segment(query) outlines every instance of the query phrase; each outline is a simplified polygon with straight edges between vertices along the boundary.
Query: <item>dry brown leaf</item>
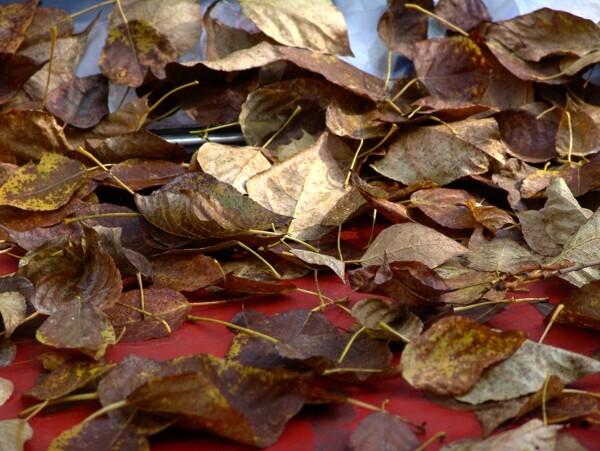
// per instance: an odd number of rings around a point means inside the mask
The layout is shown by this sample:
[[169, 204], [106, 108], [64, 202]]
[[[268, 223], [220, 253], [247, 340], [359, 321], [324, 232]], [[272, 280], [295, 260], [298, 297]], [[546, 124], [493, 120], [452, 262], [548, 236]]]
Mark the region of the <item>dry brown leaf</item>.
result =
[[281, 215], [293, 217], [287, 232], [296, 238], [304, 240], [317, 239], [329, 229], [321, 225], [325, 217], [347, 191], [344, 187], [345, 176], [331, 154], [349, 151], [346, 145], [337, 137], [324, 133], [315, 144], [294, 155], [283, 162], [274, 165], [268, 170], [254, 176], [247, 181], [247, 188], [249, 196], [264, 207]]
[[[123, 12], [128, 21], [141, 20], [148, 22], [157, 30], [165, 35], [177, 50], [178, 54], [181, 55], [194, 46], [200, 37], [202, 30], [200, 8], [198, 2], [194, 0], [171, 0], [167, 2], [159, 0], [120, 0]], [[108, 18], [108, 29], [121, 25], [123, 20], [118, 8], [113, 8]]]
[[206, 142], [195, 154], [195, 159], [198, 163], [204, 172], [210, 174], [219, 180], [230, 184], [242, 193], [246, 194], [246, 181], [251, 177], [270, 168], [271, 164], [258, 147], [246, 146], [233, 146], [210, 142]]
[[383, 230], [372, 243], [360, 260], [363, 266], [382, 264], [385, 255], [390, 262], [397, 261], [418, 261], [426, 265], [430, 268], [434, 268], [450, 258], [466, 253], [468, 249], [443, 234], [423, 225], [414, 223], [394, 224]]
[[250, 18], [266, 35], [287, 46], [305, 48], [319, 52], [324, 52], [336, 55], [352, 56], [349, 43], [344, 17], [331, 0], [313, 0], [308, 4], [300, 0], [239, 0], [243, 14]]
[[448, 128], [441, 126], [415, 128], [398, 135], [390, 142], [388, 151], [384, 157], [371, 165], [376, 170], [383, 175], [406, 184], [427, 180], [433, 181], [439, 185], [444, 185], [464, 176], [484, 173], [489, 169], [490, 159], [482, 149], [475, 145], [452, 134]]

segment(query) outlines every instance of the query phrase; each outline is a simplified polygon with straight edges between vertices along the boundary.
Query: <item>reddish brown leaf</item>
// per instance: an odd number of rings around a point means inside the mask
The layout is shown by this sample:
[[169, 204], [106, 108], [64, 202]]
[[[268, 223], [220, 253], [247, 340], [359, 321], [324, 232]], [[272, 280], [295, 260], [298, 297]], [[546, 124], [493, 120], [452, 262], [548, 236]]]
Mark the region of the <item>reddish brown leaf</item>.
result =
[[[203, 21], [204, 29], [206, 32], [206, 61], [216, 60], [223, 58], [235, 51], [251, 47], [266, 39], [266, 35], [259, 31], [257, 27], [249, 21], [240, 28], [230, 26], [220, 19], [218, 12], [223, 12], [220, 4], [216, 2], [210, 5], [204, 14]], [[223, 13], [226, 19], [234, 12], [228, 9], [227, 14]], [[242, 15], [240, 11], [240, 16], [237, 20], [242, 20]], [[214, 10], [217, 17], [213, 17]]]
[[533, 104], [523, 109], [502, 111], [495, 116], [498, 123], [502, 140], [507, 144], [509, 152], [514, 156], [526, 162], [544, 162], [557, 157], [556, 149], [556, 135], [558, 128], [558, 119], [556, 113], [550, 112], [539, 118], [536, 117], [548, 107], [541, 104]]
[[444, 227], [459, 229], [472, 229], [476, 227], [477, 222], [470, 211], [466, 202], [476, 198], [466, 191], [446, 188], [434, 188], [416, 191], [410, 198], [411, 202], [428, 216]]
[[434, 11], [436, 15], [442, 17], [451, 23], [466, 31], [470, 30], [478, 25], [482, 22], [487, 22], [492, 20], [485, 3], [481, 0], [440, 0], [437, 4]]
[[[208, 430], [218, 435], [243, 443], [255, 446], [264, 447], [271, 445], [277, 440], [288, 420], [298, 412], [304, 403], [305, 379], [296, 373], [279, 370], [267, 370], [245, 366], [235, 362], [222, 360], [210, 355], [199, 355], [193, 357], [191, 362], [193, 370], [184, 370], [176, 375], [150, 380], [130, 394], [126, 399], [129, 403], [145, 411], [158, 413], [176, 419], [180, 425], [189, 428]], [[265, 422], [265, 412], [268, 412], [270, 420]]]
[[416, 449], [421, 445], [420, 441], [405, 423], [393, 415], [386, 412], [378, 412], [369, 415], [361, 421], [357, 429], [352, 433], [349, 443], [349, 449], [353, 451], [369, 451], [393, 449], [397, 451], [407, 451]]
[[152, 264], [155, 272], [155, 283], [166, 288], [176, 291], [195, 291], [222, 280], [225, 276], [218, 262], [213, 258], [200, 254], [165, 254], [153, 260]]
[[418, 0], [414, 2], [408, 2], [405, 0], [390, 0], [388, 3], [388, 8], [381, 18], [378, 24], [378, 31], [379, 35], [388, 48], [405, 56], [410, 59], [415, 59], [415, 43], [427, 39], [428, 21], [427, 16], [419, 11], [412, 9], [405, 8], [405, 3], [414, 3], [429, 11], [433, 10], [433, 1], [429, 0]]
[[116, 182], [117, 178], [131, 189], [137, 191], [152, 187], [164, 185], [176, 177], [185, 173], [185, 169], [179, 164], [162, 160], [133, 159], [126, 160], [111, 167], [110, 172], [100, 172], [94, 179], [100, 182], [100, 184], [121, 188], [121, 185]]
[[63, 121], [76, 127], [83, 128], [89, 128], [95, 126], [108, 112], [107, 98], [108, 94], [108, 85], [105, 78], [99, 75], [93, 75], [88, 77], [71, 79], [62, 83], [50, 91], [45, 106], [47, 110]]
[[[101, 249], [97, 233], [91, 229], [85, 229], [85, 243], [70, 243], [64, 238], [51, 243], [32, 256], [28, 263], [21, 272], [35, 284], [36, 290], [31, 302], [41, 314], [51, 314], [62, 305], [80, 302], [104, 309], [114, 304], [119, 298], [121, 291], [121, 279], [120, 274], [114, 262], [108, 253]], [[53, 253], [63, 251], [71, 244], [71, 252], [66, 252], [62, 255], [53, 255]]]
[[[535, 80], [557, 74], [560, 70], [555, 62], [549, 58], [556, 55], [575, 55], [580, 57], [585, 55], [593, 49], [597, 49], [600, 38], [600, 32], [595, 24], [591, 21], [565, 12], [542, 8], [531, 13], [502, 22], [485, 24], [480, 31], [485, 38], [486, 44], [499, 60], [512, 72], [521, 78]], [[544, 79], [548, 83], [560, 83], [564, 81], [563, 76]], [[535, 65], [527, 62], [540, 63]]]
[[[118, 135], [116, 130], [113, 136], [109, 130], [106, 130], [111, 137], [101, 140], [93, 138], [87, 140], [87, 142], [96, 157], [100, 159], [103, 163], [120, 163], [131, 159], [160, 160], [166, 160], [175, 163], [181, 163], [186, 157], [185, 149], [178, 145], [169, 143], [156, 135], [144, 129], [139, 131]], [[147, 164], [152, 165], [148, 160]]]
[[14, 96], [18, 94], [26, 82], [34, 73], [38, 71], [41, 65], [30, 58], [25, 56], [2, 53], [0, 56], [0, 104], [3, 104], [11, 100]]
[[139, 290], [127, 291], [123, 293], [119, 302], [114, 306], [106, 310], [105, 313], [115, 329], [115, 333], [121, 337], [121, 341], [130, 342], [140, 341], [167, 336], [179, 328], [187, 316], [191, 307], [185, 296], [172, 290], [159, 288], [144, 289], [144, 302], [142, 306]]
[[[146, 382], [153, 379], [173, 373], [175, 369], [170, 363], [148, 358], [140, 357], [133, 354], [126, 356], [107, 374], [101, 379], [98, 385], [98, 395], [103, 407], [123, 400], [131, 393]], [[114, 409], [107, 412], [108, 417], [113, 420], [144, 434], [153, 434], [172, 424], [173, 420], [144, 412], [141, 412], [134, 407], [125, 406], [119, 409]]]
[[263, 88], [259, 88], [249, 95], [241, 111], [239, 120], [247, 143], [254, 146], [262, 146], [274, 133], [279, 131], [283, 124], [292, 114], [297, 107], [303, 108], [277, 137], [269, 146], [274, 149], [295, 139], [302, 137], [302, 133], [306, 132], [315, 137], [321, 134], [325, 129], [325, 112], [332, 99], [344, 97], [344, 91], [332, 84], [316, 79], [294, 78], [296, 79], [271, 84]]
[[354, 93], [376, 100], [382, 100], [388, 98], [383, 88], [383, 82], [378, 78], [368, 74], [333, 56], [290, 47], [276, 46], [263, 42], [251, 48], [235, 52], [227, 57], [217, 61], [205, 62], [205, 66], [214, 70], [223, 71], [237, 71], [260, 67], [273, 62], [283, 60], [291, 62], [312, 72], [320, 74], [329, 81]]
[[199, 239], [220, 236], [234, 236], [238, 233], [250, 229], [269, 229], [274, 225], [280, 227], [288, 222], [289, 218], [266, 209], [250, 198], [245, 196], [228, 184], [219, 181], [208, 174], [188, 173], [180, 176], [148, 196], [136, 195], [135, 200], [140, 213], [157, 228], [178, 236]]
[[349, 278], [352, 289], [356, 291], [390, 296], [399, 304], [411, 306], [432, 306], [443, 302], [444, 296], [451, 289], [440, 276], [424, 264], [417, 261], [397, 261], [388, 263], [386, 257], [381, 265], [373, 265], [349, 271]]
[[414, 64], [418, 78], [427, 88], [432, 96], [447, 99], [475, 102], [481, 99], [487, 87], [491, 74], [491, 67], [484, 57], [480, 49], [471, 39], [461, 36], [457, 36], [449, 38], [424, 40], [415, 44]]

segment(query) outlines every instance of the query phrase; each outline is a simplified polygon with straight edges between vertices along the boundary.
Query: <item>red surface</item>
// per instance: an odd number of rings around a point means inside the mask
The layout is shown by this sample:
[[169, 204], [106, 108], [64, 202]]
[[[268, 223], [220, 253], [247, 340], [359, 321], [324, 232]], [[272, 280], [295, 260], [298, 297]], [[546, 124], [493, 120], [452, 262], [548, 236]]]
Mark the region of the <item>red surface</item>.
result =
[[[418, 436], [423, 441], [441, 430], [446, 432], [445, 444], [460, 438], [480, 436], [480, 426], [472, 413], [448, 410], [433, 404], [399, 378], [357, 387], [347, 387], [352, 396], [375, 405], [387, 402], [386, 409], [417, 423], [426, 422], [426, 433]], [[270, 450], [347, 450], [348, 437], [360, 420], [370, 413], [365, 409], [346, 404], [328, 407], [323, 406], [306, 408], [290, 422], [280, 439]], [[212, 353], [222, 357], [230, 343], [232, 336], [224, 327], [206, 323], [186, 323], [170, 337], [139, 343], [120, 343], [108, 352], [106, 359], [117, 361], [130, 353], [162, 359], [197, 353]], [[9, 401], [0, 408], [0, 419], [15, 418], [20, 410], [31, 405], [31, 401], [21, 399], [21, 393], [30, 387], [42, 369], [35, 359], [36, 355], [49, 349], [33, 340], [19, 340], [16, 362], [9, 367], [0, 369], [0, 376], [12, 380], [15, 385], [15, 392]], [[83, 405], [72, 405], [65, 409], [34, 417], [30, 423], [34, 431], [33, 439], [26, 444], [26, 451], [44, 451], [52, 439], [62, 431], [82, 420], [99, 407], [97, 403], [91, 402]], [[243, 308], [256, 309], [268, 314], [291, 308], [312, 308], [318, 304], [317, 298], [306, 294], [294, 293], [284, 297], [245, 305], [236, 304], [193, 308], [192, 314], [229, 320]], [[152, 450], [175, 450], [201, 446], [205, 449], [236, 450], [252, 449], [198, 431], [188, 432], [173, 429], [150, 438]], [[538, 340], [546, 326], [535, 308], [526, 304], [518, 304], [497, 315], [489, 324], [500, 329], [518, 329], [526, 331], [531, 339]], [[600, 347], [600, 333], [556, 324], [543, 342], [589, 356]], [[570, 285], [558, 280], [551, 280], [531, 285], [529, 293], [522, 295], [538, 297], [549, 296], [554, 303], [569, 295]], [[319, 278], [321, 291], [330, 298], [337, 299], [349, 293], [353, 301], [362, 298], [361, 294], [353, 293], [334, 276], [324, 276]], [[600, 424], [588, 428], [572, 427], [567, 429], [589, 449], [600, 449]], [[600, 374], [575, 382], [571, 387], [600, 393]], [[336, 308], [329, 308], [327, 314], [334, 322], [349, 325], [347, 315]], [[0, 274], [16, 270], [16, 264], [10, 257], [0, 256]], [[295, 282], [302, 288], [315, 291], [314, 279], [310, 276]], [[440, 444], [436, 443], [427, 449], [439, 449]]]

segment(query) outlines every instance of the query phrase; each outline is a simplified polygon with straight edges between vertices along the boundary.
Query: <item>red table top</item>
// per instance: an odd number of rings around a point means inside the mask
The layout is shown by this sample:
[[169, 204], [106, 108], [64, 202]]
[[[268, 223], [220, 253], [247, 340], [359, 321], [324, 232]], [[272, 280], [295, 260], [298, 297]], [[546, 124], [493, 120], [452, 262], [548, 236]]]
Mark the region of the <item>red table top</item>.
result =
[[[347, 388], [353, 397], [378, 406], [386, 402], [386, 409], [419, 424], [426, 421], [426, 433], [417, 435], [422, 442], [441, 430], [447, 432], [443, 444], [437, 443], [428, 448], [434, 450], [445, 444], [461, 438], [481, 436], [480, 426], [473, 413], [449, 410], [434, 404], [400, 378]], [[290, 421], [281, 437], [271, 450], [304, 450], [308, 449], [337, 450], [347, 449], [348, 438], [363, 417], [369, 414], [368, 410], [348, 404], [328, 406], [313, 406], [304, 409]], [[139, 343], [118, 343], [105, 355], [108, 360], [118, 361], [129, 353], [166, 360], [173, 357], [199, 353], [211, 353], [222, 357], [232, 341], [232, 334], [222, 326], [205, 323], [184, 323], [181, 328], [168, 337]], [[15, 392], [6, 404], [0, 408], [0, 419], [16, 418], [19, 412], [32, 404], [31, 400], [21, 398], [21, 394], [33, 384], [34, 380], [42, 371], [42, 367], [35, 359], [36, 355], [49, 349], [32, 339], [19, 339], [16, 361], [10, 366], [0, 369], [0, 376], [11, 380], [15, 385]], [[30, 422], [34, 432], [33, 438], [25, 446], [26, 451], [45, 450], [53, 438], [97, 410], [100, 405], [94, 401], [86, 404], [71, 405], [61, 410], [35, 416]], [[191, 314], [229, 320], [243, 308], [256, 309], [266, 314], [294, 308], [312, 308], [318, 305], [318, 298], [300, 293], [291, 293], [278, 298], [242, 305], [238, 303], [216, 306], [194, 307]], [[171, 429], [150, 438], [152, 450], [167, 450], [187, 449], [192, 446], [201, 446], [206, 449], [241, 450], [250, 448], [202, 432]], [[488, 324], [499, 329], [518, 329], [526, 331], [532, 340], [538, 340], [547, 326], [533, 306], [523, 303], [514, 305], [499, 314]], [[600, 347], [600, 332], [554, 324], [544, 342], [589, 356]], [[522, 295], [538, 297], [548, 296], [554, 303], [569, 295], [571, 287], [561, 280], [549, 280], [530, 285], [530, 292]], [[349, 293], [352, 300], [362, 299], [365, 295], [354, 293], [334, 275], [323, 275], [319, 280], [322, 293], [335, 300]], [[600, 424], [589, 427], [570, 427], [566, 429], [589, 449], [600, 449]], [[571, 387], [600, 393], [600, 373], [575, 382]], [[0, 273], [4, 274], [16, 270], [16, 260], [0, 255]], [[334, 322], [348, 324], [347, 314], [336, 308], [329, 308], [327, 314]], [[315, 283], [312, 275], [293, 282], [300, 287], [315, 291]]]

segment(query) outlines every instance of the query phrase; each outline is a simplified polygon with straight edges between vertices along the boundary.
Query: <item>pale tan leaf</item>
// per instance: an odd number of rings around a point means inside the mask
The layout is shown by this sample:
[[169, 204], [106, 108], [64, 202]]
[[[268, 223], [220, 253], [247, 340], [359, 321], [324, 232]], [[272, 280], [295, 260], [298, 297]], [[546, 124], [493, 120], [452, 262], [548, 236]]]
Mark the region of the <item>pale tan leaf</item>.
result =
[[290, 252], [303, 261], [309, 264], [327, 266], [345, 283], [344, 272], [345, 274], [345, 266], [344, 262], [334, 257], [302, 249], [292, 249]]
[[11, 419], [9, 420], [4, 420], [0, 421], [0, 441], [3, 450], [11, 451], [22, 450], [25, 442], [31, 439], [33, 435], [33, 431], [27, 420], [17, 419]]
[[[59, 87], [61, 83], [73, 80], [81, 55], [84, 52], [87, 41], [87, 34], [81, 34], [80, 35], [61, 38], [57, 40], [54, 49], [54, 56], [51, 67], [48, 63], [32, 76], [23, 87], [31, 98], [40, 100], [44, 97], [46, 90], [46, 86], [49, 78], [49, 92]], [[44, 40], [24, 50], [23, 54], [39, 61], [46, 62], [48, 58], [52, 44], [50, 40]], [[50, 67], [52, 71], [50, 79], [48, 76]]]
[[363, 266], [378, 265], [382, 263], [385, 254], [389, 262], [398, 261], [418, 261], [426, 265], [430, 268], [434, 268], [452, 257], [468, 252], [467, 248], [433, 229], [417, 223], [405, 223], [401, 224], [395, 224], [382, 231], [373, 242], [360, 260]]
[[556, 242], [562, 244], [591, 217], [592, 211], [581, 207], [571, 192], [564, 179], [557, 177], [552, 180], [546, 191], [548, 199], [545, 205], [540, 211], [543, 220], [546, 225], [546, 231], [551, 238]]
[[6, 401], [10, 398], [14, 391], [14, 385], [10, 380], [0, 377], [0, 406], [1, 406], [6, 403]]
[[276, 213], [294, 218], [290, 224], [288, 232], [291, 236], [304, 240], [317, 239], [329, 229], [321, 225], [322, 220], [346, 192], [344, 186], [345, 176], [332, 155], [340, 148], [348, 150], [346, 144], [335, 136], [324, 132], [315, 144], [299, 152], [283, 162], [274, 165], [268, 170], [254, 176], [247, 181], [247, 190], [250, 197], [264, 207]]
[[477, 249], [462, 256], [462, 262], [466, 267], [480, 271], [508, 273], [515, 271], [522, 266], [531, 265], [536, 265], [541, 263], [531, 252], [510, 238], [499, 238], [481, 245]]
[[16, 328], [26, 316], [26, 299], [21, 293], [14, 291], [10, 292], [4, 292], [0, 293], [0, 313], [4, 326], [6, 336], [9, 337]]
[[[569, 262], [583, 264], [594, 263], [600, 261], [600, 213], [596, 212], [574, 233], [570, 236], [564, 244], [561, 254], [554, 259], [553, 263]], [[589, 267], [578, 271], [574, 271], [564, 275], [564, 278], [575, 285], [580, 287], [594, 280], [600, 280], [600, 270], [596, 267]]]
[[248, 17], [267, 35], [277, 41], [288, 46], [304, 48], [327, 53], [348, 56], [352, 56], [344, 17], [331, 0], [314, 0], [307, 2], [300, 0], [239, 0], [243, 13]]
[[476, 404], [492, 400], [505, 400], [536, 392], [546, 379], [548, 374], [557, 375], [566, 385], [584, 376], [600, 372], [600, 361], [572, 352], [551, 346], [526, 340], [516, 352], [506, 360], [492, 367], [485, 373], [468, 393], [456, 398], [461, 401]]
[[473, 439], [461, 440], [442, 447], [442, 451], [486, 451], [490, 450], [499, 451], [510, 451], [518, 449], [523, 450], [555, 451], [558, 433], [562, 426], [551, 425], [547, 427], [540, 419], [533, 419], [516, 429], [505, 432], [501, 434], [495, 435], [483, 440], [479, 439]]
[[242, 193], [246, 194], [246, 181], [251, 177], [270, 168], [271, 164], [261, 152], [260, 148], [248, 146], [233, 146], [211, 142], [207, 142], [200, 148], [195, 157], [204, 172], [212, 175], [220, 181], [228, 183]]
[[562, 246], [550, 238], [547, 231], [541, 214], [539, 210], [525, 210], [527, 211], [517, 212], [517, 215], [523, 236], [530, 248], [541, 255], [554, 257], [560, 254], [562, 250]]

